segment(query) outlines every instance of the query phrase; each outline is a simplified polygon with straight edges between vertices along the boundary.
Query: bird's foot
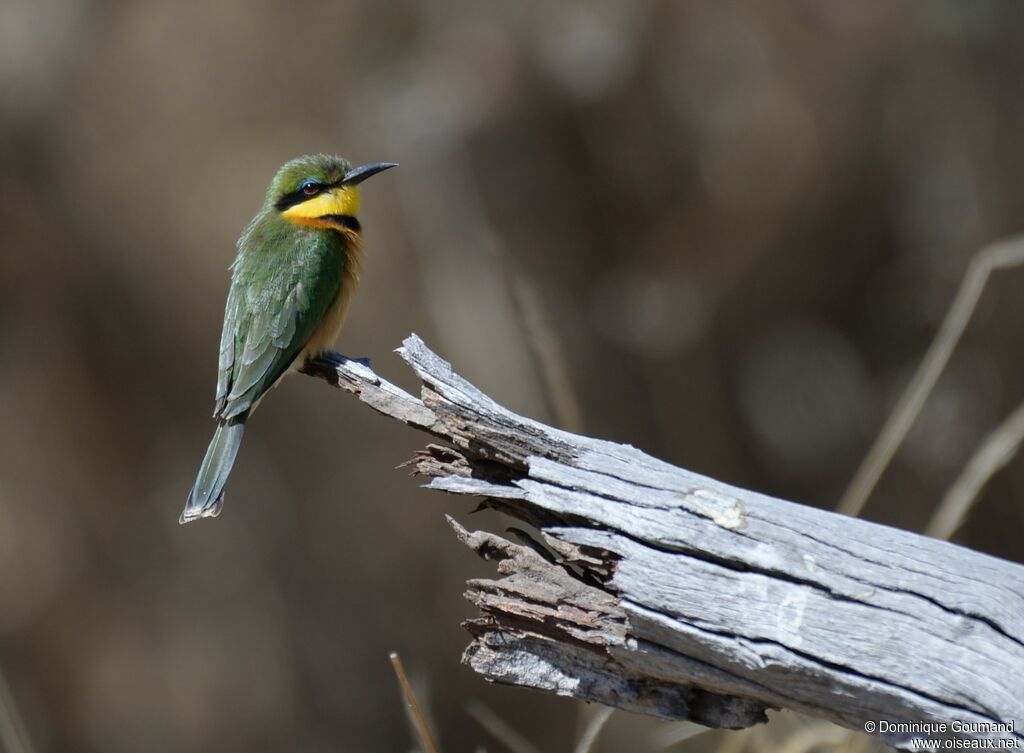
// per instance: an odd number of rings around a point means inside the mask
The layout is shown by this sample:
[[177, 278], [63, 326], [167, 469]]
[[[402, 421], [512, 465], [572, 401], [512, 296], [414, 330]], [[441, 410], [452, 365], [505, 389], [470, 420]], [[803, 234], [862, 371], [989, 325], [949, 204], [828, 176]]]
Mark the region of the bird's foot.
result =
[[353, 357], [334, 351], [323, 351], [315, 357], [306, 362], [304, 369], [307, 373], [317, 371], [319, 367], [335, 368], [346, 365], [358, 364], [368, 369], [372, 370], [371, 362], [368, 357]]
[[348, 362], [349, 363], [356, 363], [372, 370], [371, 361], [369, 357], [351, 357], [338, 353], [337, 355], [342, 363]]

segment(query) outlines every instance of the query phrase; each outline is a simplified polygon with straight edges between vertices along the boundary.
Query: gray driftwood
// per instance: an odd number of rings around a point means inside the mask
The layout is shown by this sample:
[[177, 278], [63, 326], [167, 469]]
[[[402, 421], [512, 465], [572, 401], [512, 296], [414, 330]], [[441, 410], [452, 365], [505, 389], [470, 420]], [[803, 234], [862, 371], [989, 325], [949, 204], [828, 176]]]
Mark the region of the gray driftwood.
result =
[[[428, 488], [485, 498], [486, 503], [521, 519], [530, 528], [500, 536], [451, 523], [461, 541], [497, 565], [498, 578], [469, 581], [467, 595], [481, 614], [466, 624], [473, 639], [463, 659], [489, 680], [540, 689], [668, 719], [689, 719], [712, 727], [741, 728], [764, 721], [767, 708], [791, 709], [860, 730], [868, 723], [889, 744], [910, 750], [914, 737], [996, 738], [1020, 746], [1024, 721], [1024, 567], [941, 541], [742, 490], [659, 461], [629, 446], [570, 434], [511, 413], [453, 372], [451, 367], [412, 335], [398, 351], [423, 383], [418, 399], [381, 378], [363, 364], [340, 356], [322, 358], [306, 370], [350, 391], [379, 412], [438, 437], [412, 461], [417, 471], [431, 477]], [[946, 732], [922, 730], [919, 724], [946, 725]], [[969, 731], [951, 729], [954, 722], [970, 725]]]

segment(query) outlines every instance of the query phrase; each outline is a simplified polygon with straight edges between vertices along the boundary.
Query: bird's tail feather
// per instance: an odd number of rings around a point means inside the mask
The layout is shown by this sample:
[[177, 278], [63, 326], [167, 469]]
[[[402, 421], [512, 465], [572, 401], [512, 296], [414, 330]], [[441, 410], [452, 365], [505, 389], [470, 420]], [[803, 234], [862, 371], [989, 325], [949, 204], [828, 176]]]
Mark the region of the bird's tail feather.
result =
[[183, 524], [202, 517], [214, 517], [219, 514], [223, 505], [223, 491], [237, 454], [244, 430], [245, 416], [238, 418], [230, 419], [218, 425], [202, 463], [195, 484], [190, 493], [185, 507], [178, 521]]

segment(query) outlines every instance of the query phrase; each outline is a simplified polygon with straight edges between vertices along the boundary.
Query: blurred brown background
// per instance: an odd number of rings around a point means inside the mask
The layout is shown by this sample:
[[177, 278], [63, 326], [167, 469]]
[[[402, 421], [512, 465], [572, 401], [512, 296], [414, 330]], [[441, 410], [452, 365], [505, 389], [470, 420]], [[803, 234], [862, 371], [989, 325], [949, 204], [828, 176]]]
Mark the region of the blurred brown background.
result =
[[[528, 415], [628, 443], [707, 475], [812, 504], [832, 507], [934, 333], [972, 253], [989, 240], [1024, 229], [1024, 6], [1011, 0], [736, 2], [272, 2], [160, 3], [6, 0], [0, 3], [0, 322], [0, 663], [37, 751], [403, 751], [412, 748], [386, 652], [399, 649], [429, 704], [445, 751], [502, 750], [464, 711], [468, 699], [480, 699], [547, 752], [569, 751], [580, 719], [576, 703], [488, 685], [460, 665], [463, 578], [490, 570], [456, 544], [441, 516], [447, 510], [474, 526], [501, 523], [467, 515], [470, 503], [423, 492], [395, 467], [425, 441], [315, 380], [292, 377], [251, 422], [221, 518], [180, 528], [176, 520], [210, 435], [217, 346], [234, 242], [280, 163], [303, 152], [339, 152], [356, 162], [396, 160], [402, 167], [367, 183], [363, 194], [368, 271], [339, 348], [410, 388], [414, 380], [391, 351], [413, 330], [494, 398]], [[1024, 271], [996, 278], [964, 343], [864, 515], [919, 531], [973, 448], [1024, 396]], [[996, 478], [956, 540], [995, 555], [1022, 561], [1024, 463], [1016, 461]], [[601, 750], [650, 750], [652, 722], [616, 715]], [[565, 383], [553, 397], [537, 360], [564, 366]]]

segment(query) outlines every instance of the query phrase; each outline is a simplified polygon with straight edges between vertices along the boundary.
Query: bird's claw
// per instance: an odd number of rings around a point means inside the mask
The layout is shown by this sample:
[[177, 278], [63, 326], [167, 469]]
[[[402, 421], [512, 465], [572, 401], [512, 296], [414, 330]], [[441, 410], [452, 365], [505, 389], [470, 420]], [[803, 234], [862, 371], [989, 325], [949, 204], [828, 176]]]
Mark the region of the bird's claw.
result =
[[342, 354], [338, 354], [344, 362], [358, 363], [368, 369], [372, 370], [371, 361], [369, 357], [352, 357]]

